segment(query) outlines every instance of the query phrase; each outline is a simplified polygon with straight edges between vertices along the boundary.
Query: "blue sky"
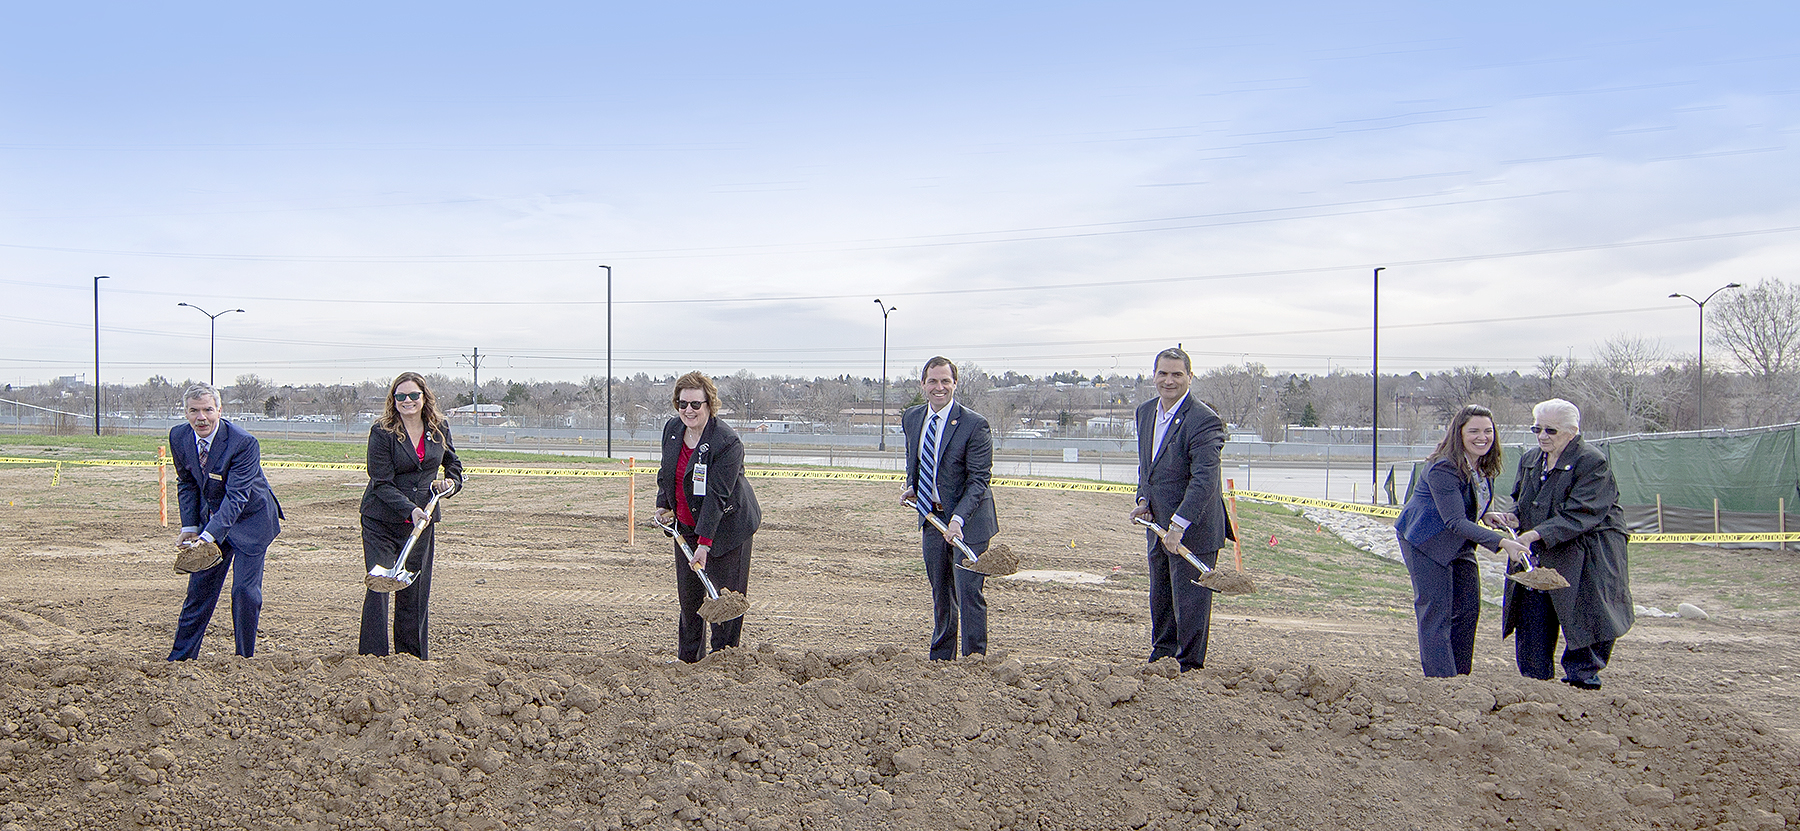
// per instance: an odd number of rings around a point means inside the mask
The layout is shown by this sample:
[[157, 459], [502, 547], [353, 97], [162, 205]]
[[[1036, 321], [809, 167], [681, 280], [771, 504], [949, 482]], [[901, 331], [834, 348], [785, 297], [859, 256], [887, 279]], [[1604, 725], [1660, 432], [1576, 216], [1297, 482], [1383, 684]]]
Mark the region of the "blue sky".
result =
[[878, 375], [882, 354], [877, 297], [890, 302], [889, 371], [903, 376], [936, 352], [995, 371], [1133, 371], [1160, 347], [1181, 341], [1202, 367], [1250, 361], [1304, 373], [1369, 367], [1370, 270], [1382, 265], [1382, 369], [1531, 368], [1544, 353], [1585, 355], [1606, 338], [1632, 334], [1692, 353], [1696, 311], [1666, 295], [1792, 274], [1800, 243], [1800, 55], [1788, 5], [1549, 4], [1464, 11], [1452, 5], [982, 4], [353, 4], [294, 7], [8, 4], [0, 45], [0, 380], [22, 384], [93, 372], [93, 275], [100, 275], [102, 376], [114, 380], [205, 378], [208, 321], [176, 303], [247, 310], [218, 319], [219, 380], [250, 372], [285, 383], [383, 378], [404, 369], [465, 374], [460, 356], [479, 346], [492, 377], [576, 379], [605, 372], [605, 264], [613, 265], [613, 371]]

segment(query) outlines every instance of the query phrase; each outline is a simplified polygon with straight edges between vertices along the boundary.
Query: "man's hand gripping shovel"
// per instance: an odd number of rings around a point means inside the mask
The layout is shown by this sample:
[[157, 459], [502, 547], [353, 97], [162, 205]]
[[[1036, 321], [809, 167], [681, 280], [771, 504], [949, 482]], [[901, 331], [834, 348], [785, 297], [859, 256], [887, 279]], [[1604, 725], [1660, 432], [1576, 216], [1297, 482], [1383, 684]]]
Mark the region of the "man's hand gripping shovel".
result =
[[985, 554], [977, 555], [959, 538], [951, 538], [949, 530], [945, 523], [934, 514], [924, 509], [916, 499], [902, 499], [903, 504], [914, 509], [960, 551], [966, 559], [955, 562], [955, 567], [976, 573], [991, 576], [1006, 576], [1018, 572], [1020, 564], [1019, 558], [1004, 544], [993, 544]]
[[1139, 516], [1134, 518], [1135, 522], [1155, 532], [1162, 541], [1164, 548], [1181, 556], [1200, 572], [1201, 576], [1194, 583], [1222, 594], [1232, 595], [1252, 593], [1256, 590], [1254, 584], [1247, 574], [1227, 566], [1211, 567], [1206, 565], [1181, 543], [1179, 535], [1160, 527], [1145, 517]]

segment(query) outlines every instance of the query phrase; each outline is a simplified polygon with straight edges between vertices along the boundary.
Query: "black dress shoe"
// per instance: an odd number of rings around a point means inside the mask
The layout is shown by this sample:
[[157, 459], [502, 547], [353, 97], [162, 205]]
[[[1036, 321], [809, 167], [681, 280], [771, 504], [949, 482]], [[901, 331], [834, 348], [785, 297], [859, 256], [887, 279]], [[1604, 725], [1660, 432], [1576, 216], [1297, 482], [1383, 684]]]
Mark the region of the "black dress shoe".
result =
[[1585, 681], [1569, 678], [1562, 678], [1562, 682], [1578, 689], [1587, 690], [1600, 690], [1602, 687], [1601, 683], [1594, 681]]

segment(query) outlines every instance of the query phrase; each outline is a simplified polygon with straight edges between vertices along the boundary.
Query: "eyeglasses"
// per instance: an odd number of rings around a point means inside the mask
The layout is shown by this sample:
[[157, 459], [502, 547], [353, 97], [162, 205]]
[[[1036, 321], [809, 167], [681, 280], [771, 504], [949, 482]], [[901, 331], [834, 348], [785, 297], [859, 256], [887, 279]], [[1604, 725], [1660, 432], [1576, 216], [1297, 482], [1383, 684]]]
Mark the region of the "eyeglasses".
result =
[[1552, 436], [1558, 435], [1559, 431], [1557, 428], [1538, 425], [1534, 425], [1529, 428], [1533, 434], [1546, 434]]
[[707, 401], [676, 400], [675, 403], [677, 410], [688, 409], [692, 409], [697, 411], [706, 407]]
[[393, 394], [394, 399], [398, 401], [411, 400], [420, 400], [423, 396], [423, 392], [414, 391], [416, 392], [404, 393], [397, 392]]

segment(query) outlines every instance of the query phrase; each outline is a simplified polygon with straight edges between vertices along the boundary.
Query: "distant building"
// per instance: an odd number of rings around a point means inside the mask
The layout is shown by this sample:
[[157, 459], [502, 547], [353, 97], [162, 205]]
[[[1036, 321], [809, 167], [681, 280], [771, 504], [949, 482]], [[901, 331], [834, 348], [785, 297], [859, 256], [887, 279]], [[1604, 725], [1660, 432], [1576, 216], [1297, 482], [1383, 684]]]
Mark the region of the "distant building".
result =
[[475, 418], [479, 407], [479, 424], [498, 425], [505, 420], [503, 405], [488, 403], [477, 405], [473, 404], [455, 408], [449, 411], [448, 415], [452, 424], [466, 423]]

